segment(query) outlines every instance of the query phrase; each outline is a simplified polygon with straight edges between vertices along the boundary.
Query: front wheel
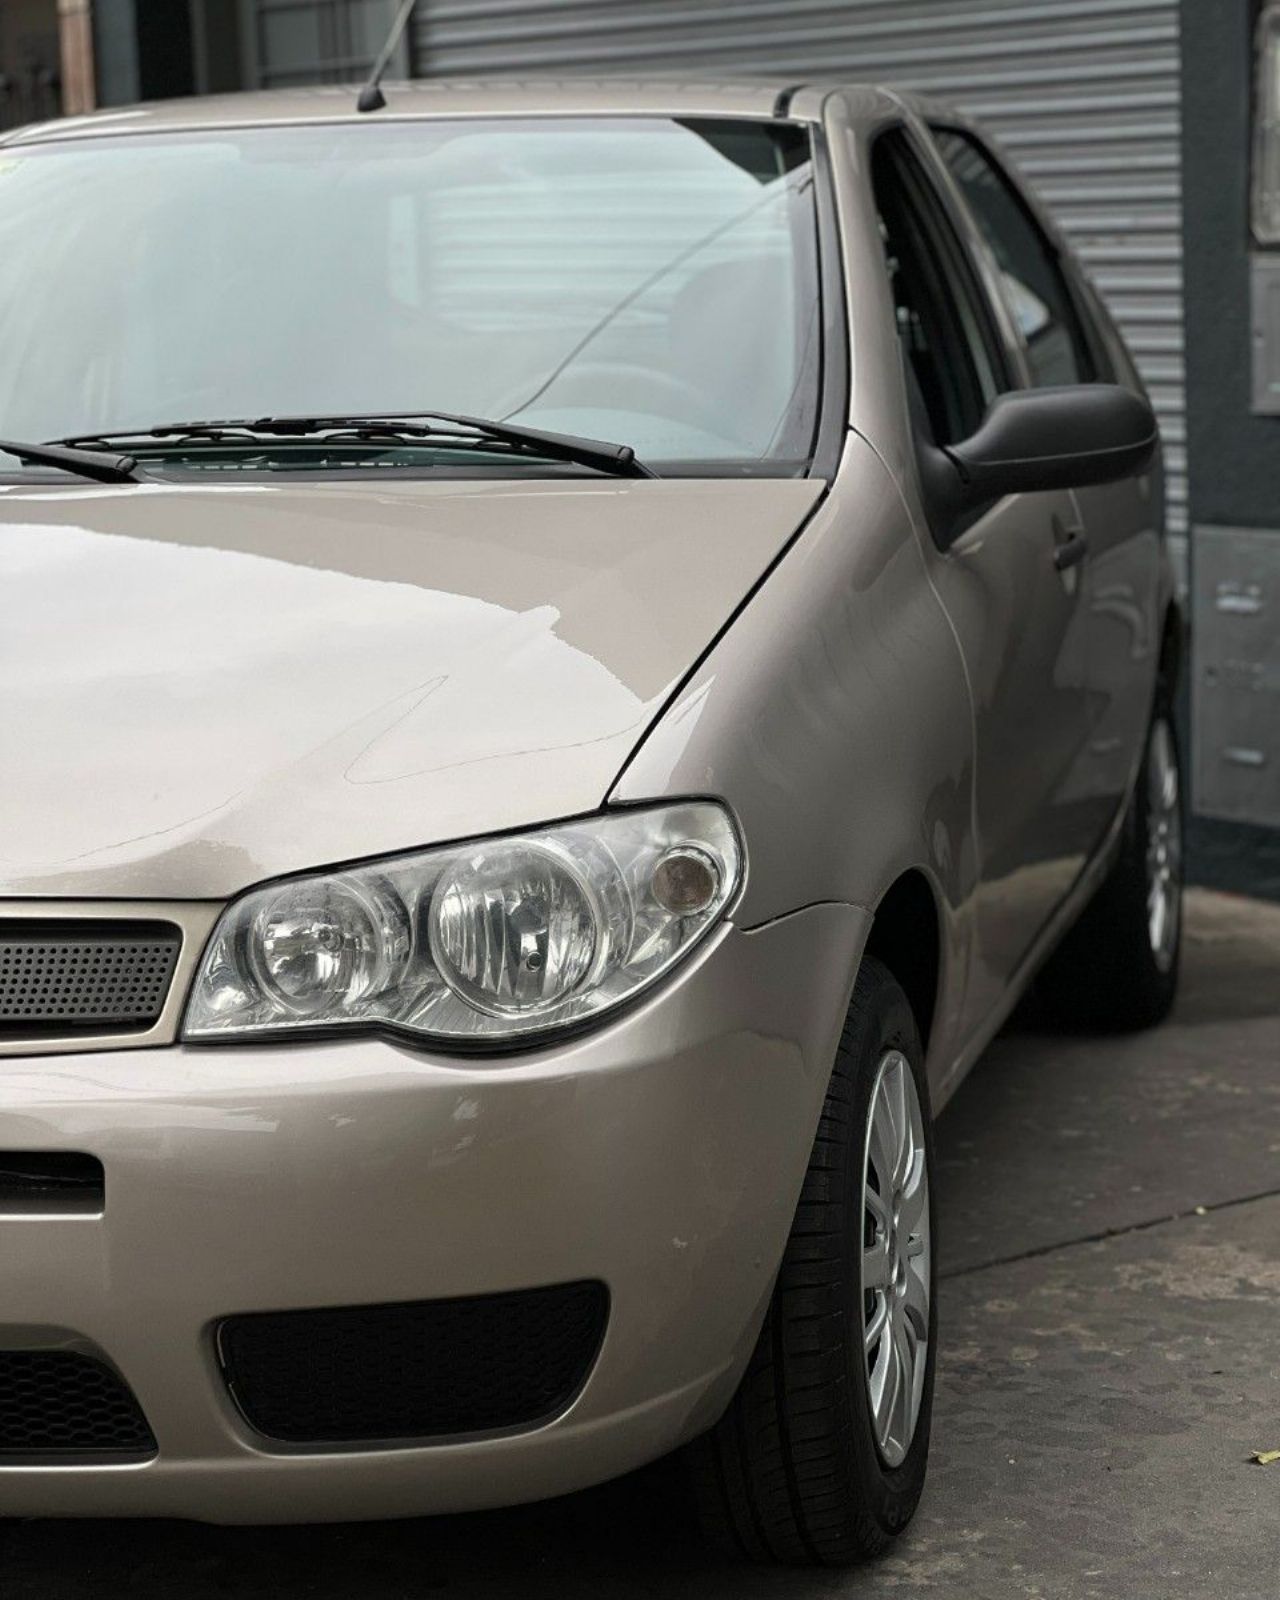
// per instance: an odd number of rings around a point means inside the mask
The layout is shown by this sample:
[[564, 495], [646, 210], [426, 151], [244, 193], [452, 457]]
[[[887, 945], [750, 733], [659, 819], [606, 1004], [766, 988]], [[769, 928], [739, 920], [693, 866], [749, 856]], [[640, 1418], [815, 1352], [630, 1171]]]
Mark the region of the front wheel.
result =
[[867, 958], [858, 976], [798, 1208], [770, 1306], [753, 1358], [724, 1419], [686, 1455], [705, 1527], [718, 1544], [756, 1561], [812, 1565], [844, 1564], [877, 1554], [909, 1523], [922, 1491], [928, 1456], [936, 1346], [933, 1142], [922, 1050], [914, 1017], [899, 984], [878, 960]]

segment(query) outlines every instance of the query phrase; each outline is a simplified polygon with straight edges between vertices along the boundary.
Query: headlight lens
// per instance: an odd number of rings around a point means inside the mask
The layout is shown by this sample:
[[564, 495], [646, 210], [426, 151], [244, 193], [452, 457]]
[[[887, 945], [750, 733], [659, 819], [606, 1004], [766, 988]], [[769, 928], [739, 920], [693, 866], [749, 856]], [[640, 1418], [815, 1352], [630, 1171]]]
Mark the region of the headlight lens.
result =
[[335, 874], [290, 880], [252, 892], [227, 909], [204, 955], [183, 1023], [185, 1038], [204, 1039], [315, 1027], [389, 1027], [430, 1040], [475, 1044], [536, 1035], [607, 1012], [656, 981], [717, 923], [738, 888], [743, 864], [735, 828], [724, 808], [710, 802], [610, 813], [584, 822], [372, 863]]

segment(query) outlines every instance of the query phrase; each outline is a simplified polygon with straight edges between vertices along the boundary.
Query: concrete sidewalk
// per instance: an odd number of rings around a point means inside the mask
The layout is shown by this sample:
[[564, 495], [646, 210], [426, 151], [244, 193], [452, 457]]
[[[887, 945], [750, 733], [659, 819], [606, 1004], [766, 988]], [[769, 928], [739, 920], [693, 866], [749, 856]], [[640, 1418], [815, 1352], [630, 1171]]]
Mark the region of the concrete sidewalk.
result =
[[177, 1524], [16, 1524], [0, 1530], [0, 1600], [213, 1600], [404, 1600], [433, 1594], [491, 1600], [737, 1600], [937, 1594], [980, 1600], [1046, 1596], [1046, 1600], [1202, 1600], [1219, 1592], [1271, 1593], [1280, 1549], [1280, 1468], [1250, 1465], [1249, 1452], [1280, 1444], [1280, 908], [1199, 893], [1191, 897], [1184, 992], [1175, 1021], [1153, 1034], [1111, 1041], [1009, 1033], [994, 1046], [939, 1123], [944, 1243], [940, 1362], [932, 1475], [915, 1529], [891, 1558], [855, 1574], [782, 1573], [727, 1566], [705, 1555], [690, 1535], [660, 1471], [553, 1504], [476, 1517], [321, 1529], [224, 1530]]

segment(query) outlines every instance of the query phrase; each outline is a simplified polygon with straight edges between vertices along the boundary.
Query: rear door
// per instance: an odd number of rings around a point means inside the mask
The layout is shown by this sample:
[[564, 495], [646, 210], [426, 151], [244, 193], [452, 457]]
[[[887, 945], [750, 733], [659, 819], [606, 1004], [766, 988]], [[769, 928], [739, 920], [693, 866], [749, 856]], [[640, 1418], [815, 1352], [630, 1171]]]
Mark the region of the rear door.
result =
[[[1163, 491], [1158, 470], [1148, 477], [1076, 491], [1073, 522], [1086, 542], [1086, 559], [1081, 563], [1073, 638], [1082, 658], [1076, 667], [1090, 694], [1090, 736], [1085, 758], [1076, 770], [1074, 799], [1091, 838], [1099, 841], [1124, 801], [1144, 742], [1160, 636], [1157, 611]], [[986, 248], [1018, 332], [1024, 381], [1034, 386], [1120, 381], [1141, 388], [1130, 360], [1076, 266], [1052, 232], [1044, 226], [990, 149], [968, 129], [941, 125], [932, 130], [937, 149]]]
[[[954, 624], [967, 665], [975, 710], [976, 840], [974, 931], [965, 1013], [974, 1027], [997, 1005], [1016, 969], [1080, 872], [1095, 835], [1095, 819], [1079, 806], [1080, 776], [1087, 763], [1092, 716], [1087, 656], [1080, 633], [1080, 571], [1059, 571], [1054, 557], [1080, 533], [1080, 511], [1070, 493], [1057, 492], [1007, 498], [983, 513], [944, 547], [924, 541], [935, 587]], [[873, 174], [917, 434], [945, 447], [974, 432], [994, 395], [1019, 383], [1006, 313], [987, 294], [944, 177], [933, 170], [936, 157], [907, 130], [894, 130], [875, 143]]]

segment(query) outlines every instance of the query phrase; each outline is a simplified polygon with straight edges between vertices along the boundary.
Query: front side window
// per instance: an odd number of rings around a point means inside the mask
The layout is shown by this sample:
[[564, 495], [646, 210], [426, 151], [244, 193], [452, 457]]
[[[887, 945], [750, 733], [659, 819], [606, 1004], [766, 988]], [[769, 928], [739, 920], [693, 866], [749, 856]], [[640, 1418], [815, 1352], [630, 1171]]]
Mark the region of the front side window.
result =
[[1255, 105], [1255, 150], [1252, 210], [1254, 236], [1259, 243], [1268, 246], [1280, 246], [1280, 4], [1268, 4], [1261, 13], [1257, 36], [1257, 87]]
[[1086, 335], [1054, 248], [1008, 180], [973, 137], [955, 129], [937, 130], [936, 143], [996, 260], [1011, 308], [1026, 341], [1033, 380], [1037, 386], [1066, 385], [1093, 381], [1095, 373]]
[[656, 469], [709, 463], [711, 470], [803, 471], [813, 448], [821, 366], [816, 227], [809, 139], [802, 130], [751, 122], [582, 117], [361, 122], [102, 137], [0, 151], [0, 436], [31, 441], [120, 433], [177, 421], [449, 411], [626, 443]]
[[905, 134], [893, 131], [880, 137], [873, 153], [873, 184], [894, 299], [894, 311], [913, 405], [922, 411], [935, 444], [955, 444], [971, 435], [1004, 385], [1000, 359], [976, 282], [925, 169]]

